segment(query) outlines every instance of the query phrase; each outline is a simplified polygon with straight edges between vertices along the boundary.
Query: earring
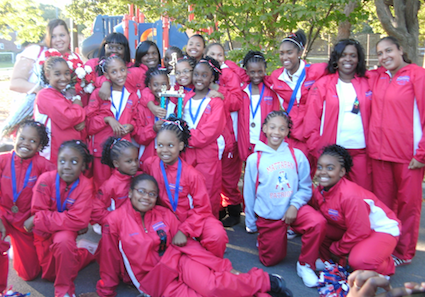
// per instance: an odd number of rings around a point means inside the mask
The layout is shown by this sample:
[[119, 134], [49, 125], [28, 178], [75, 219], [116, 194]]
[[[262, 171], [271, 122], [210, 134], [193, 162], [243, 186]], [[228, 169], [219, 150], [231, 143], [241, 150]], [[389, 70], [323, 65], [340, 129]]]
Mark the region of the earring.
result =
[[336, 62], [335, 61], [332, 65], [334, 69], [338, 69], [338, 66]]

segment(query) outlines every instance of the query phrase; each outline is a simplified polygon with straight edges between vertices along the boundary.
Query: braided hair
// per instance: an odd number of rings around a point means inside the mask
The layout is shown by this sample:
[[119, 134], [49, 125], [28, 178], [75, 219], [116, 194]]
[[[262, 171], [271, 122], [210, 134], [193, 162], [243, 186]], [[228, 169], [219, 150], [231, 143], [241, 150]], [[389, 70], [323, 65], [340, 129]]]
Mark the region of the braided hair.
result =
[[186, 62], [187, 62], [192, 69], [192, 71], [195, 67], [197, 63], [196, 59], [195, 59], [192, 57], [186, 55], [182, 57], [183, 58], [178, 59], [177, 63]]
[[64, 148], [71, 148], [79, 152], [82, 157], [86, 167], [85, 169], [89, 169], [89, 165], [92, 163], [93, 159], [93, 155], [91, 155], [89, 150], [86, 144], [81, 140], [69, 140], [71, 141], [67, 141], [63, 142], [59, 148], [59, 150], [58, 154], [60, 154]]
[[43, 65], [41, 72], [41, 78], [44, 83], [44, 84], [48, 85], [49, 83], [49, 82], [45, 74], [47, 72], [48, 72], [53, 69], [54, 65], [57, 63], [64, 63], [69, 67], [66, 61], [66, 60], [59, 56], [52, 56], [48, 58]]
[[272, 118], [280, 116], [281, 117], [286, 120], [289, 132], [288, 133], [287, 138], [291, 137], [290, 136], [291, 129], [293, 125], [291, 118], [287, 112], [282, 110], [274, 110], [276, 111], [271, 111], [266, 117], [264, 120], [263, 125], [263, 126], [267, 124], [270, 120]]
[[113, 54], [108, 57], [104, 57], [100, 58], [97, 66], [96, 67], [96, 71], [99, 76], [100, 76], [107, 72], [109, 66], [112, 61], [117, 60], [122, 62], [125, 67], [126, 65], [126, 63], [120, 56]]
[[153, 76], [163, 75], [167, 77], [167, 82], [168, 80], [168, 78], [167, 71], [165, 70], [154, 68], [150, 68], [146, 73], [145, 82], [144, 82], [146, 87], [148, 87], [149, 84]]
[[265, 68], [267, 68], [267, 63], [265, 58], [263, 54], [259, 51], [254, 51], [250, 50], [245, 56], [243, 60], [243, 67], [246, 69], [249, 63], [253, 63], [262, 62], [264, 63]]
[[177, 118], [174, 114], [171, 114], [167, 119], [162, 125], [157, 134], [158, 135], [163, 131], [172, 131], [175, 133], [178, 140], [184, 143], [184, 146], [182, 151], [184, 152], [187, 146], [188, 148], [189, 144], [189, 139], [191, 135], [187, 122], [182, 119]]
[[109, 137], [105, 142], [103, 145], [103, 149], [101, 159], [101, 163], [106, 165], [110, 167], [111, 168], [115, 168], [114, 164], [113, 163], [114, 160], [118, 160], [121, 151], [126, 148], [131, 147], [137, 149], [135, 145], [129, 141], [126, 140], [121, 138], [115, 137]]
[[217, 82], [222, 72], [220, 68], [220, 64], [214, 59], [212, 57], [206, 56], [206, 57], [199, 59], [201, 60], [197, 63], [200, 64], [206, 64], [210, 69], [211, 70], [214, 77], [214, 82]]
[[292, 43], [298, 51], [298, 53], [303, 52], [306, 44], [307, 39], [305, 34], [303, 30], [298, 30], [294, 33], [290, 33], [287, 37], [282, 40], [281, 44], [283, 44], [285, 42]]
[[353, 161], [351, 156], [347, 150], [343, 147], [339, 145], [335, 144], [324, 147], [321, 156], [326, 155], [334, 156], [338, 158], [338, 160], [343, 168], [345, 168], [347, 174], [350, 172], [353, 165]]
[[49, 138], [45, 125], [37, 121], [31, 120], [26, 120], [20, 125], [17, 132], [18, 135], [20, 131], [26, 127], [31, 127], [35, 128], [40, 139], [40, 150], [38, 151], [42, 152], [44, 148], [48, 146], [49, 140]]

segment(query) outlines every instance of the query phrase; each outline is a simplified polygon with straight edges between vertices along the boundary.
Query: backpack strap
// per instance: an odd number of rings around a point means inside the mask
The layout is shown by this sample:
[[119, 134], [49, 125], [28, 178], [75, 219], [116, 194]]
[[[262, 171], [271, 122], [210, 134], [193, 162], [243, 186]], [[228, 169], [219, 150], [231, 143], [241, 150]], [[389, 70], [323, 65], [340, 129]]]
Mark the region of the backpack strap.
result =
[[257, 151], [257, 175], [256, 182], [255, 193], [257, 193], [257, 191], [259, 183], [259, 166], [262, 153], [261, 151]]
[[298, 174], [298, 164], [297, 160], [295, 156], [294, 148], [290, 145], [288, 145], [288, 147], [295, 162], [297, 174]]

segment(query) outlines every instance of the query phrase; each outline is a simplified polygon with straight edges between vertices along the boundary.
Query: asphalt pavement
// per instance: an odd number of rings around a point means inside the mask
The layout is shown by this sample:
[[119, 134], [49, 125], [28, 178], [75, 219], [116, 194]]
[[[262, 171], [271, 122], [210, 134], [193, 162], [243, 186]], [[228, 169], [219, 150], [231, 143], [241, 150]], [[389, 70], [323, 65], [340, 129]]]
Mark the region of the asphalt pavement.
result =
[[[295, 297], [312, 296], [319, 296], [316, 289], [309, 288], [305, 287], [301, 279], [297, 276], [296, 269], [296, 263], [300, 253], [301, 247], [301, 241], [299, 237], [288, 241], [287, 258], [277, 265], [272, 267], [264, 267], [258, 259], [258, 252], [256, 246], [256, 235], [245, 233], [244, 217], [242, 217], [241, 223], [231, 228], [226, 228], [229, 239], [226, 252], [224, 257], [231, 260], [235, 269], [246, 272], [253, 267], [258, 267], [263, 269], [269, 273], [277, 273], [283, 276], [286, 281], [288, 286], [293, 292]], [[421, 282], [425, 281], [425, 271], [424, 267], [425, 261], [425, 207], [423, 203], [422, 210], [422, 216], [419, 240], [417, 246], [417, 252], [413, 262], [409, 265], [397, 268], [395, 275], [391, 277], [391, 283], [393, 287], [398, 287], [403, 286], [403, 283], [408, 281]], [[12, 266], [12, 261], [10, 261], [8, 284], [13, 286], [14, 290], [23, 293], [31, 293], [30, 297], [54, 296], [54, 290], [53, 283], [44, 280], [39, 277], [33, 281], [25, 282], [17, 276]], [[98, 263], [93, 263], [88, 266], [79, 272], [78, 276], [75, 282], [77, 296], [81, 293], [95, 291], [96, 282], [99, 280]], [[118, 296], [129, 297], [135, 297], [139, 295], [138, 291], [134, 287], [121, 283], [117, 290]], [[92, 241], [98, 241], [100, 237], [90, 229], [88, 233], [79, 238], [86, 238]]]

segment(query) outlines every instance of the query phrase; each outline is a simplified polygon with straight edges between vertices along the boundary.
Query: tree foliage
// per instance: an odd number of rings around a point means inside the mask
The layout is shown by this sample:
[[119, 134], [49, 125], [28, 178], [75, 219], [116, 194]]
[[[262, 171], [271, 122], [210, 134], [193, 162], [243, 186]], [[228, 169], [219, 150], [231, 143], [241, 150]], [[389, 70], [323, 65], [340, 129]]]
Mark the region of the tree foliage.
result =
[[26, 42], [32, 42], [36, 43], [40, 41], [44, 33], [47, 24], [45, 20], [42, 16], [42, 12], [39, 8], [37, 4], [30, 0], [17, 0], [13, 1], [5, 0], [0, 0], [0, 31], [3, 39], [11, 39], [10, 33], [17, 32], [17, 42], [21, 43]]

